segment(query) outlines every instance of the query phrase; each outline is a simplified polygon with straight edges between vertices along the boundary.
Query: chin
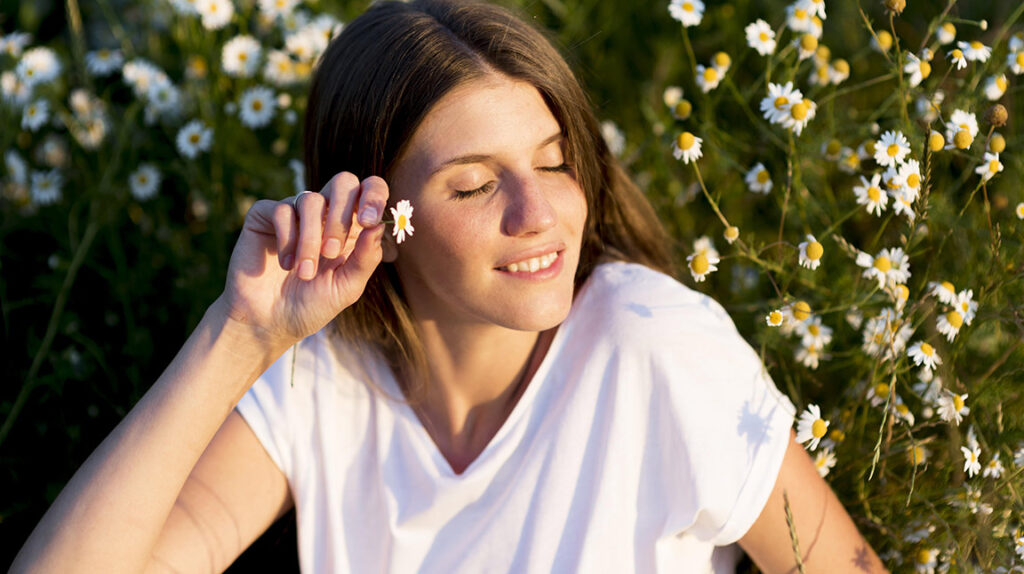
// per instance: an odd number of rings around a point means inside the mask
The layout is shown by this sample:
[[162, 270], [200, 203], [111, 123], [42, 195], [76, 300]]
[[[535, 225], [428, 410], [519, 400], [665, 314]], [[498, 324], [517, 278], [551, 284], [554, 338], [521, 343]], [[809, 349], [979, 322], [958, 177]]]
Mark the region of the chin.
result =
[[496, 318], [495, 322], [507, 328], [515, 330], [537, 332], [545, 331], [558, 326], [567, 318], [571, 309], [573, 299], [571, 288], [566, 295], [561, 295], [542, 302], [534, 300], [508, 309], [501, 313], [502, 318]]

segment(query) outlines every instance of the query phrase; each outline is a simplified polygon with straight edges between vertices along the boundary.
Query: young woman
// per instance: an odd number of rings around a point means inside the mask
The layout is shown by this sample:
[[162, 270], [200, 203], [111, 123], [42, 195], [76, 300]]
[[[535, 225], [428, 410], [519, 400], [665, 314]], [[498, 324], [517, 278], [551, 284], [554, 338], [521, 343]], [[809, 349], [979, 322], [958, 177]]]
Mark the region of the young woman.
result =
[[[562, 58], [540, 34], [503, 9], [473, 2], [379, 3], [349, 25], [325, 52], [313, 82], [307, 118], [306, 163], [311, 192], [283, 202], [256, 202], [231, 257], [226, 288], [157, 383], [80, 469], [37, 527], [16, 560], [13, 572], [202, 572], [223, 570], [280, 515], [296, 506], [301, 568], [308, 572], [654, 572], [724, 572], [733, 568], [737, 541], [767, 573], [794, 571], [797, 557], [785, 517], [786, 494], [807, 572], [885, 571], [791, 433], [793, 407], [776, 389], [718, 304], [670, 279], [665, 237], [649, 205], [616, 164], [603, 141], [585, 97]], [[401, 245], [385, 234], [385, 208], [405, 199], [414, 207], [414, 235]]]

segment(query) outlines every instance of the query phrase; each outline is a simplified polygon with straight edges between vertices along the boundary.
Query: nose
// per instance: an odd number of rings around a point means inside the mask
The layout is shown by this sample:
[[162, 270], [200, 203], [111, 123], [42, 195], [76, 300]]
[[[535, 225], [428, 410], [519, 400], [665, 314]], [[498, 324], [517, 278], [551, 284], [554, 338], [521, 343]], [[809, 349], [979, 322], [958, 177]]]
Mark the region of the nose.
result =
[[535, 176], [516, 178], [508, 188], [508, 202], [505, 207], [502, 224], [503, 232], [510, 236], [532, 236], [548, 230], [556, 225], [557, 217], [555, 210], [545, 193], [545, 190]]

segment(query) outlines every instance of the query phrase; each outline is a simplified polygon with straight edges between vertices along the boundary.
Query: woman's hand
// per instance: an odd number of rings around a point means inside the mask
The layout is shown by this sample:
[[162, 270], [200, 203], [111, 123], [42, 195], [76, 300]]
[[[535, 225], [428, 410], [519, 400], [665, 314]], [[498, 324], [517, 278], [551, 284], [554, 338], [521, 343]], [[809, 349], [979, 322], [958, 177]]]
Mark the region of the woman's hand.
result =
[[305, 193], [279, 202], [264, 200], [256, 202], [246, 215], [243, 229], [231, 256], [225, 290], [216, 303], [228, 318], [253, 329], [273, 344], [286, 347], [317, 331], [360, 297], [371, 274], [381, 260], [384, 225], [379, 223], [389, 194], [388, 186], [383, 179], [372, 175], [361, 182], [352, 173], [342, 172], [333, 177], [319, 193]]

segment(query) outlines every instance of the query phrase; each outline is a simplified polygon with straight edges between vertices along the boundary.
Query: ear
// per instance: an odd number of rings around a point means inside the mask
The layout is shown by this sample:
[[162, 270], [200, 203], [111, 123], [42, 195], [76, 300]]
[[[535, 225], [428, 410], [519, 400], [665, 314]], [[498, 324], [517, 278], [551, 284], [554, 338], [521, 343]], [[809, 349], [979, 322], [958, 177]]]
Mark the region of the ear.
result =
[[381, 240], [382, 252], [382, 261], [388, 263], [394, 263], [398, 256], [397, 246], [393, 234], [386, 230]]

